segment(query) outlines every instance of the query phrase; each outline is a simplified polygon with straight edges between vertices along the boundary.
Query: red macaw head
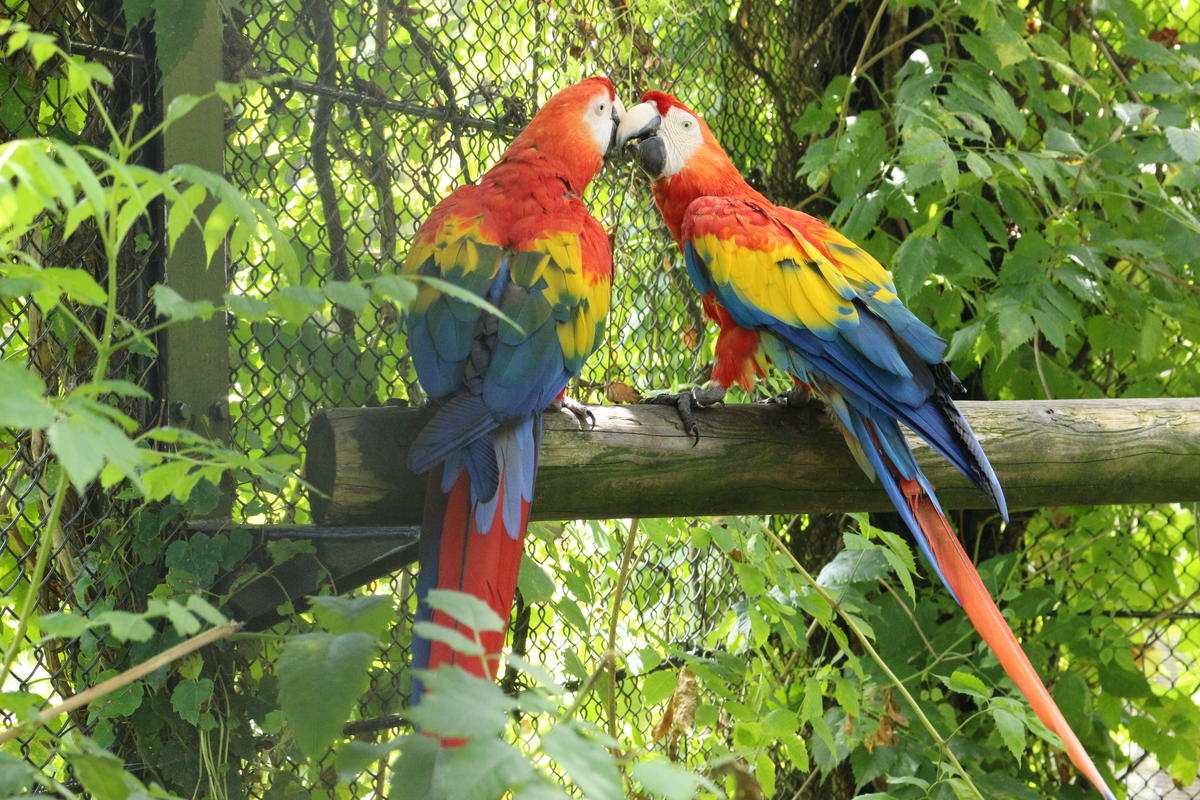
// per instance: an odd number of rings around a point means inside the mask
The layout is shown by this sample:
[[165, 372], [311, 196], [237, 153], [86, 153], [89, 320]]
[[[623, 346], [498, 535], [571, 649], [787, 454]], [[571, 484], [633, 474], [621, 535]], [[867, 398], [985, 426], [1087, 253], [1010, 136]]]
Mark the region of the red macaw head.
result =
[[544, 153], [551, 153], [565, 160], [594, 162], [596, 171], [612, 146], [624, 109], [609, 78], [597, 76], [584, 80], [560, 90], [547, 101], [511, 145], [509, 149], [533, 146]]
[[653, 182], [672, 178], [686, 171], [691, 172], [717, 170], [724, 172], [732, 169], [732, 165], [707, 124], [694, 112], [671, 95], [656, 90], [644, 93], [641, 103], [629, 109], [623, 116], [617, 132], [616, 143], [618, 151], [628, 144], [635, 146], [637, 161]]

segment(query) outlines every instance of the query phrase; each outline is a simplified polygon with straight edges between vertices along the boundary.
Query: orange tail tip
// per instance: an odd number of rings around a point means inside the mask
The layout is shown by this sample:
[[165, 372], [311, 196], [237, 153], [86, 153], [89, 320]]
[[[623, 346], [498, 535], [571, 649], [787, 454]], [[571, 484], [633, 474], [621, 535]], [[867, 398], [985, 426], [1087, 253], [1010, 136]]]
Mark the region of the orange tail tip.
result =
[[994, 652], [1008, 676], [1012, 679], [1043, 723], [1063, 740], [1065, 750], [1073, 764], [1107, 800], [1115, 800], [1115, 796], [1107, 785], [1030, 662], [986, 588], [974, 566], [945, 518], [915, 480], [904, 480], [902, 487], [911, 509], [928, 539], [932, 552], [950, 587], [977, 631]]

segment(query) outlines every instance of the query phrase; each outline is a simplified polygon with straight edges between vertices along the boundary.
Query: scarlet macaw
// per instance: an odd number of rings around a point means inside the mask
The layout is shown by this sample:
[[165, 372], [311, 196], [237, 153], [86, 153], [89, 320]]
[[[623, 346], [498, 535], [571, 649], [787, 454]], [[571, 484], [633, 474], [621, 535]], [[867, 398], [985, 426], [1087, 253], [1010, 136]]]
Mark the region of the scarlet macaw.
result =
[[979, 442], [949, 395], [958, 383], [943, 359], [946, 343], [899, 302], [890, 273], [863, 250], [815, 217], [773, 204], [745, 182], [702, 118], [668, 94], [651, 91], [623, 116], [617, 139], [618, 149], [636, 141], [637, 159], [650, 178], [658, 209], [683, 253], [690, 279], [703, 296], [707, 316], [719, 325], [712, 379], [719, 394], [705, 393], [710, 403], [734, 382], [749, 389], [768, 363], [774, 363], [827, 401], [849, 447], [866, 473], [879, 481], [930, 563], [1043, 722], [1061, 737], [1071, 760], [1108, 799], [1112, 794], [1022, 650], [946, 520], [933, 489], [915, 461], [899, 427], [900, 422], [922, 437], [977, 485], [1008, 519], [1003, 492]]
[[[439, 408], [412, 444], [408, 464], [419, 473], [432, 469], [422, 525], [417, 618], [455, 629], [457, 623], [425, 603], [432, 588], [466, 591], [483, 600], [507, 623], [515, 590], [535, 478], [542, 412], [562, 396], [566, 386], [600, 342], [610, 302], [612, 263], [609, 236], [584, 206], [580, 196], [601, 168], [623, 110], [609, 79], [595, 76], [560, 91], [548, 101], [477, 184], [460, 187], [438, 204], [417, 232], [402, 273], [442, 279], [490, 303], [518, 325], [519, 329], [432, 283], [423, 283], [406, 319], [409, 346], [421, 384]], [[482, 634], [485, 657], [466, 657], [443, 644], [414, 635], [412, 666], [421, 670], [454, 663], [479, 676], [495, 677], [504, 635], [502, 631]], [[418, 703], [424, 687], [414, 678], [412, 700]]]

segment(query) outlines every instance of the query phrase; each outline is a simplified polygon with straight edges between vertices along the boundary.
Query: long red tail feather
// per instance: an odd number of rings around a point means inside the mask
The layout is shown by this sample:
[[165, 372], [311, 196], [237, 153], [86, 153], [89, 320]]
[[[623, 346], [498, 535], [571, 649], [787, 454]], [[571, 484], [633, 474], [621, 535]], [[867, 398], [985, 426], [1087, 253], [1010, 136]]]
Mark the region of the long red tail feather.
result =
[[915, 480], [904, 480], [901, 485], [910, 508], [926, 535], [936, 559], [947, 581], [975, 628], [996, 655], [1008, 676], [1012, 679], [1043, 723], [1060, 737], [1071, 761], [1107, 800], [1116, 799], [1028, 659], [945, 517]]

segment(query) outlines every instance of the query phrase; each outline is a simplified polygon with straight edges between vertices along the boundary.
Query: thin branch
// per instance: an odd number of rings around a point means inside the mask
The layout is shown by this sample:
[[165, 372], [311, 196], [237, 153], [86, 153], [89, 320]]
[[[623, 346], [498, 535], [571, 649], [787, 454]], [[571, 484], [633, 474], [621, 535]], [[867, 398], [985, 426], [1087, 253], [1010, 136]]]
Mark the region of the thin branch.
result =
[[[333, 182], [331, 160], [329, 154], [329, 130], [332, 122], [333, 100], [328, 94], [317, 96], [314, 114], [310, 159], [325, 222], [325, 231], [329, 245], [331, 274], [334, 280], [347, 282], [350, 278], [345, 231], [340, 213], [339, 198]], [[311, 33], [316, 41], [318, 68], [318, 84], [332, 87], [336, 80], [337, 68], [336, 42], [327, 0], [306, 0], [305, 9]], [[344, 336], [352, 337], [357, 317], [351, 309], [337, 305], [334, 314], [339, 329]]]
[[467, 115], [445, 107], [432, 107], [380, 97], [373, 97], [367, 94], [332, 86], [323, 86], [319, 84], [273, 73], [254, 72], [248, 76], [268, 82], [272, 86], [319, 97], [325, 96], [344, 104], [379, 108], [408, 116], [443, 122], [449, 125], [491, 132], [506, 137], [515, 137], [522, 128], [504, 122]]
[[391, 714], [373, 718], [348, 722], [343, 727], [343, 735], [349, 739], [362, 734], [378, 732], [411, 726], [413, 724], [402, 714]]
[[[392, 176], [388, 161], [388, 140], [384, 134], [383, 115], [368, 117], [369, 152], [370, 168], [369, 179], [376, 196], [377, 215], [380, 240], [380, 251], [385, 259], [391, 260], [396, 254], [398, 228], [395, 198], [392, 189]], [[375, 88], [379, 87], [387, 69], [383, 59], [390, 36], [389, 23], [391, 5], [381, 3], [378, 9], [373, 32], [377, 57], [372, 70], [375, 80]]]
[[880, 60], [931, 28], [941, 23], [947, 16], [947, 10], [941, 10], [928, 20], [880, 50], [864, 62], [858, 67], [858, 71], [865, 72]]
[[1110, 45], [1096, 27], [1091, 17], [1086, 17], [1088, 29], [1093, 39], [1118, 77], [1125, 86], [1131, 97], [1140, 104], [1144, 102], [1139, 92], [1129, 87], [1130, 80], [1119, 64]]
[[844, 130], [847, 117], [849, 113], [850, 103], [856, 81], [865, 69], [864, 64], [866, 54], [872, 44], [890, 0], [882, 0], [877, 11], [870, 24], [859, 52], [855, 65], [850, 74], [838, 119], [833, 140], [835, 148]]
[[616, 638], [623, 594], [633, 563], [633, 551], [640, 520], [635, 518], [631, 520], [628, 533], [625, 540], [610, 614], [607, 647], [608, 665], [607, 710], [609, 733], [613, 738], [617, 738], [616, 691]]
[[1033, 342], [1033, 350], [1035, 366], [1041, 385], [1043, 391], [1047, 400], [1051, 400], [1055, 399], [1050, 389], [1043, 367], [1041, 357], [1041, 347], [1040, 330], [1035, 327]]
[[31, 727], [45, 724], [62, 714], [71, 712], [105, 696], [213, 642], [231, 635], [242, 627], [240, 622], [232, 622], [201, 633], [113, 677], [83, 691], [50, 708], [43, 710], [34, 718], [0, 733], [0, 745], [12, 741]]
[[[435, 79], [445, 98], [445, 105], [453, 113], [458, 113], [454, 82], [449, 69], [438, 57], [437, 51], [433, 44], [424, 36], [406, 13], [396, 13], [396, 22], [409, 34], [411, 42], [434, 71]], [[459, 158], [464, 183], [473, 183], [468, 170], [468, 160], [462, 148], [459, 136], [451, 135], [452, 145]], [[463, 70], [455, 63], [456, 70], [462, 75]]]
[[[56, 536], [53, 532], [58, 531], [61, 537], [61, 513], [67, 489], [66, 470], [61, 470], [54, 490], [50, 508], [45, 518], [45, 526], [39, 542], [33, 572], [28, 579], [29, 586], [17, 615], [18, 623], [0, 666], [0, 687], [5, 683], [21, 647], [24, 643], [26, 630], [39, 594]], [[0, 743], [8, 741], [0, 736]]]

